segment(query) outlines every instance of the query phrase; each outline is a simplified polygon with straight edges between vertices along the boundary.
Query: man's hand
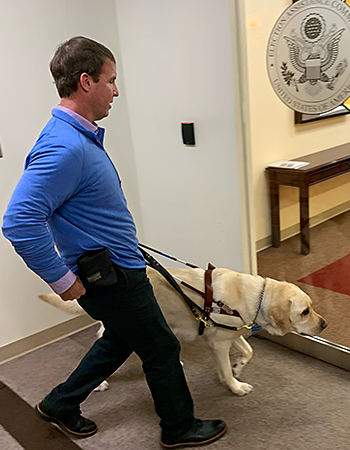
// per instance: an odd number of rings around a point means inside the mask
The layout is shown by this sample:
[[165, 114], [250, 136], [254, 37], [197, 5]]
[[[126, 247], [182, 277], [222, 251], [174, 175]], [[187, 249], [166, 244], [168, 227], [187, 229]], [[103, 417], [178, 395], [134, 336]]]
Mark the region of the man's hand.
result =
[[58, 295], [65, 301], [68, 301], [78, 299], [83, 295], [84, 295], [86, 291], [84, 287], [79, 278], [78, 276], [76, 280], [73, 284], [68, 290]]

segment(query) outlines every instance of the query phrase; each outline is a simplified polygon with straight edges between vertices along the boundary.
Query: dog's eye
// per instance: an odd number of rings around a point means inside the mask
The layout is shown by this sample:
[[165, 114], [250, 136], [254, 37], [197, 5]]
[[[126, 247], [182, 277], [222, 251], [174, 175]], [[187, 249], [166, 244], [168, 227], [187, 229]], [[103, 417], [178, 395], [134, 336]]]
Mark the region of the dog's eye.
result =
[[309, 314], [310, 310], [308, 307], [307, 309], [306, 309], [302, 312], [302, 316], [303, 314], [304, 316], [308, 314]]

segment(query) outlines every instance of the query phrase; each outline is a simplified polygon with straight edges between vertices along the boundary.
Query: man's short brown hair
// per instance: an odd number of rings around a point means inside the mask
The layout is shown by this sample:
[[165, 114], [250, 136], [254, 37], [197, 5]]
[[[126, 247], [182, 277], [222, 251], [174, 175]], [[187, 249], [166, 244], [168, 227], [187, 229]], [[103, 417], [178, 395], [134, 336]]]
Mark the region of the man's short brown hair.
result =
[[91, 76], [95, 82], [98, 82], [104, 64], [107, 58], [116, 63], [114, 56], [110, 50], [101, 44], [91, 39], [81, 36], [76, 36], [62, 43], [57, 49], [50, 63], [50, 70], [54, 79], [58, 92], [61, 98], [68, 97], [76, 91], [78, 86], [78, 82], [81, 74], [85, 72]]

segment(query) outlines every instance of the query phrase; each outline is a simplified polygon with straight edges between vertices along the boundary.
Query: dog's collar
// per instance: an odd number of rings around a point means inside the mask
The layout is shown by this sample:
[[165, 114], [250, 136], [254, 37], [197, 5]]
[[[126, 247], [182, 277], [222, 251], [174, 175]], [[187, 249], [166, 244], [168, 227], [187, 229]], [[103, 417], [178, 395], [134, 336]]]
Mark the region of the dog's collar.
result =
[[262, 290], [260, 294], [260, 295], [256, 311], [254, 318], [251, 324], [250, 324], [252, 327], [252, 331], [258, 331], [260, 330], [260, 326], [257, 323], [257, 318], [261, 310], [261, 307], [263, 302], [266, 286], [266, 280], [265, 278]]

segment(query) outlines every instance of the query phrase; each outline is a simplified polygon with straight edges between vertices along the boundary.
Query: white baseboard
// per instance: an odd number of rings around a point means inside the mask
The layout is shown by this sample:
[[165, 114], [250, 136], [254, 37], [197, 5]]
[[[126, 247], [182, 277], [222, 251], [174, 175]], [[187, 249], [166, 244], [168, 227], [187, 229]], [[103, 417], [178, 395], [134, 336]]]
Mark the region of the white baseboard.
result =
[[[350, 210], [350, 201], [349, 201], [328, 210], [321, 213], [311, 218], [310, 219], [310, 228], [314, 227], [332, 218], [337, 216]], [[299, 222], [281, 231], [281, 241], [286, 240], [300, 233], [300, 227]], [[257, 252], [258, 252], [272, 246], [272, 237], [271, 235], [256, 241], [256, 248]]]
[[17, 357], [25, 354], [56, 341], [87, 328], [96, 323], [96, 322], [87, 315], [82, 315], [73, 318], [60, 324], [14, 342], [0, 347], [0, 364], [11, 360]]

